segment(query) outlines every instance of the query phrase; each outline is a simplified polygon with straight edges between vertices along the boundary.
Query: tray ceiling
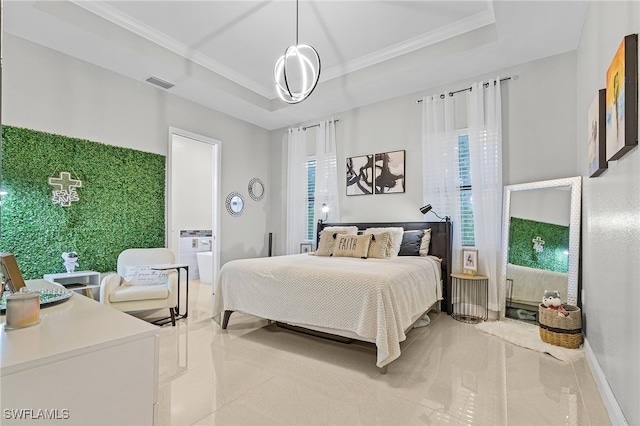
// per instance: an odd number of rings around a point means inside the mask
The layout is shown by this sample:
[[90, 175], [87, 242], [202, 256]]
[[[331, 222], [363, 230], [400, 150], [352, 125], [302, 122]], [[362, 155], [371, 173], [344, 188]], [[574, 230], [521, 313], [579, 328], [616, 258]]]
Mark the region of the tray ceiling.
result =
[[319, 1], [301, 0], [299, 4], [299, 41], [316, 47], [322, 60], [320, 83], [310, 98], [299, 104], [288, 105], [277, 98], [273, 81], [273, 64], [289, 45], [295, 44], [295, 2], [282, 0], [261, 1], [26, 1], [5, 0], [3, 13], [6, 32], [142, 82], [152, 75], [175, 85], [169, 89], [160, 89], [270, 130], [288, 126], [391, 98], [458, 81], [542, 58], [577, 49], [588, 2], [570, 1], [372, 1], [365, 0]]

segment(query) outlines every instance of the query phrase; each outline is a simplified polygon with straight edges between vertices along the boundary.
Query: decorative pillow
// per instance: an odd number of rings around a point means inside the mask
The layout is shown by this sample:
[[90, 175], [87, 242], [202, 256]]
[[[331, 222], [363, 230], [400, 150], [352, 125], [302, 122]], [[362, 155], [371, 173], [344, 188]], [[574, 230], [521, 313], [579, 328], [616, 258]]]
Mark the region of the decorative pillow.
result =
[[366, 260], [372, 235], [349, 235], [339, 234], [333, 251], [333, 257], [352, 257], [365, 259]]
[[387, 232], [383, 232], [379, 234], [371, 234], [372, 238], [369, 246], [368, 257], [371, 258], [379, 258], [384, 259], [389, 257], [389, 254], [391, 242], [391, 235]]
[[340, 230], [323, 229], [320, 234], [320, 238], [319, 242], [318, 247], [314, 254], [318, 256], [331, 256], [333, 252], [336, 241], [337, 235], [341, 234], [348, 235], [349, 230], [344, 229]]
[[403, 238], [401, 244], [400, 250], [398, 256], [419, 256], [422, 237], [424, 230], [415, 230], [413, 231], [405, 231], [403, 234]]
[[341, 231], [343, 231], [339, 233], [350, 235], [356, 235], [358, 231], [358, 227], [356, 226], [330, 226], [323, 228], [323, 231], [327, 230], [335, 232]]
[[146, 285], [167, 284], [168, 280], [168, 273], [171, 271], [163, 270], [155, 270], [151, 268], [155, 265], [127, 265], [125, 268], [125, 274], [124, 278], [128, 283], [130, 285]]
[[429, 249], [431, 238], [431, 228], [429, 228], [424, 230], [422, 237], [419, 252], [421, 257], [422, 256], [428, 256], [429, 254]]
[[391, 247], [389, 257], [396, 257], [399, 253], [404, 231], [403, 227], [385, 227], [381, 228], [368, 228], [365, 230], [365, 234], [378, 234], [384, 232], [389, 232], [391, 239]]

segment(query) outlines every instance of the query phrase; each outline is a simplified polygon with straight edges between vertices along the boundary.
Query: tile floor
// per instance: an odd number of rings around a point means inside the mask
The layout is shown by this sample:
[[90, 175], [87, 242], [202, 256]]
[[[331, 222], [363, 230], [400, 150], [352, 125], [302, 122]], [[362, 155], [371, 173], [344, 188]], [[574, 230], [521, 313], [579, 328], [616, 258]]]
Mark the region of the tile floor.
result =
[[314, 425], [411, 425], [415, 424], [438, 425], [611, 425], [610, 420], [585, 359], [572, 363], [564, 363], [549, 356], [516, 346], [478, 331], [472, 325], [455, 321], [448, 315], [433, 313], [430, 326], [412, 330], [402, 345], [402, 356], [390, 365], [387, 375], [380, 375], [376, 367], [374, 346], [362, 343], [343, 344], [280, 329], [263, 319], [233, 313], [228, 330], [222, 330], [211, 318], [211, 286], [192, 281], [189, 290], [189, 317], [179, 321], [176, 327], [165, 326], [160, 329], [159, 403], [156, 419], [158, 425]]

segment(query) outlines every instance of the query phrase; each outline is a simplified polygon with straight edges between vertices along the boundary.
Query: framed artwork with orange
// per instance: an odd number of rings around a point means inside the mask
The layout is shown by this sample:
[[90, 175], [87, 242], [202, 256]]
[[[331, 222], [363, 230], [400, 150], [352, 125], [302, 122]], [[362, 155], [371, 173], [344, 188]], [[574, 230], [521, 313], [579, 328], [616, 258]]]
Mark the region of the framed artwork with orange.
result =
[[606, 73], [606, 156], [608, 161], [620, 159], [625, 153], [638, 144], [638, 39], [637, 34], [630, 34], [623, 39]]

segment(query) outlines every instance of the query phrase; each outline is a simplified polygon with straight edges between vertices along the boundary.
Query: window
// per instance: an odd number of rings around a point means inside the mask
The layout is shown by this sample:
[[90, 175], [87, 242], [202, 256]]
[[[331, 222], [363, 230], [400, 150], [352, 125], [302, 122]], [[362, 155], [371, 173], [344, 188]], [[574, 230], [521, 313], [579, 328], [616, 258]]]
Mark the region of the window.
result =
[[458, 134], [459, 182], [461, 229], [461, 242], [462, 246], [468, 246], [473, 247], [475, 244], [474, 219], [473, 212], [473, 204], [471, 180], [469, 149], [469, 139], [468, 134]]
[[314, 215], [315, 193], [316, 171], [316, 158], [310, 158], [307, 162], [307, 235], [307, 240], [311, 241], [315, 241], [314, 230]]

